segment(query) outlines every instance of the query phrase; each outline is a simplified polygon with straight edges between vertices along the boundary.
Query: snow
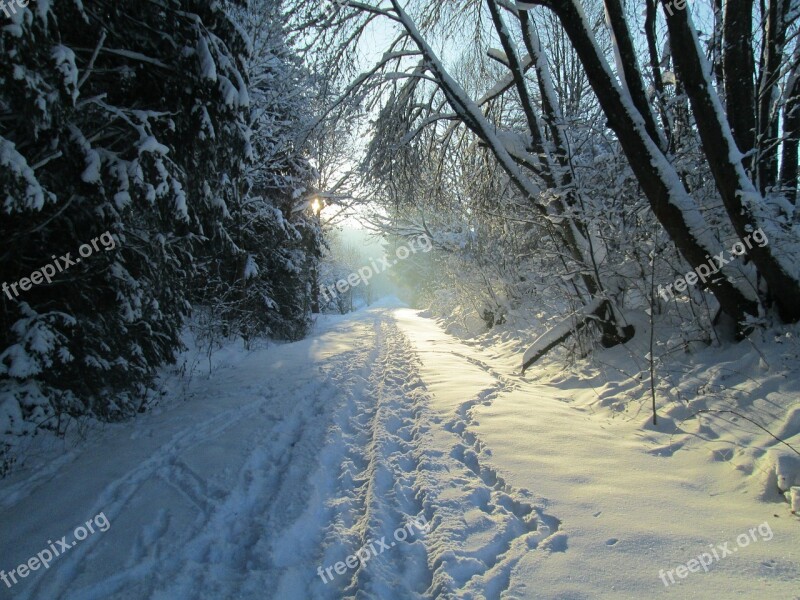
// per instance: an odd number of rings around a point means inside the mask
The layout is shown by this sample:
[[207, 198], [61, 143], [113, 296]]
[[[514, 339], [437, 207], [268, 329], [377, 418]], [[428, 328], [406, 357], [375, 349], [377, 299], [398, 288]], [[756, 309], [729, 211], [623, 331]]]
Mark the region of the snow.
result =
[[120, 211], [127, 207], [132, 201], [131, 197], [128, 191], [121, 191], [116, 193], [115, 193], [113, 198], [115, 207]]
[[240, 72], [238, 70], [233, 72], [236, 79], [238, 88], [238, 106], [243, 107], [250, 107], [250, 97], [247, 88], [247, 86]]
[[21, 435], [26, 431], [25, 422], [19, 404], [15, 398], [7, 397], [0, 401], [0, 435], [4, 435], [8, 434], [15, 435]]
[[[476, 101], [477, 106], [483, 106], [490, 101], [500, 95], [514, 84], [514, 77], [512, 73], [507, 73], [500, 78], [483, 96]], [[523, 71], [527, 71], [533, 62], [529, 54], [525, 54], [521, 57], [520, 61]]]
[[[476, 435], [485, 457], [510, 486], [535, 492], [536, 502], [561, 521], [567, 550], [543, 555], [530, 551], [518, 563], [506, 595], [517, 598], [644, 598], [657, 597], [702, 598], [761, 597], [766, 589], [775, 597], [797, 597], [800, 556], [797, 546], [798, 524], [775, 496], [760, 497], [763, 462], [750, 462], [745, 447], [776, 444], [765, 435], [735, 438], [729, 447], [727, 439], [731, 433], [707, 424], [697, 434], [677, 419], [686, 404], [677, 403], [655, 431], [628, 395], [639, 379], [627, 379], [618, 384], [618, 367], [634, 373], [638, 370], [629, 356], [642, 356], [647, 348], [615, 348], [593, 363], [608, 366], [590, 369], [591, 379], [581, 381], [565, 370], [562, 361], [536, 366], [525, 379], [517, 377], [519, 363], [506, 344], [481, 349], [473, 342], [469, 347], [441, 331], [435, 331], [412, 310], [398, 314], [402, 328], [424, 359], [421, 376], [443, 414], [453, 410], [468, 415], [468, 431]], [[732, 347], [721, 355], [719, 349], [709, 349], [700, 359], [694, 376], [685, 378], [686, 389], [697, 389], [698, 378], [713, 371], [722, 375], [731, 389], [742, 389], [742, 400], [758, 408], [760, 397], [785, 407], [797, 393], [796, 378], [775, 367], [759, 387], [750, 368], [755, 349], [743, 356], [741, 348]], [[693, 574], [666, 589], [659, 578], [659, 571], [673, 569], [707, 549], [709, 544], [722, 544], [767, 521], [775, 536], [768, 542], [755, 543], [714, 564], [708, 573]], [[632, 403], [631, 414], [607, 411], [626, 403]], [[715, 452], [732, 447], [731, 460], [720, 459]], [[778, 356], [769, 356], [770, 363], [779, 366]], [[793, 428], [794, 440], [799, 440], [800, 429]], [[795, 349], [784, 359], [792, 364]], [[481, 376], [484, 389], [476, 393]]]
[[216, 64], [209, 48], [206, 38], [202, 36], [200, 36], [197, 43], [196, 50], [200, 64], [200, 73], [203, 78], [215, 82], [217, 81], [217, 73]]
[[150, 135], [145, 137], [138, 142], [138, 151], [140, 155], [143, 153], [152, 153], [160, 155], [165, 155], [169, 153], [169, 148], [163, 144], [160, 144], [154, 136]]
[[53, 48], [52, 55], [56, 63], [58, 71], [62, 74], [64, 86], [69, 93], [74, 103], [79, 94], [78, 89], [78, 77], [79, 79], [78, 69], [75, 63], [75, 56], [73, 51], [67, 47], [62, 45], [58, 45]]
[[89, 149], [86, 155], [87, 165], [80, 178], [86, 183], [99, 183], [101, 179], [101, 160], [99, 155], [96, 151]]
[[229, 106], [236, 107], [242, 97], [240, 90], [225, 76], [219, 76], [219, 84], [224, 103]]
[[259, 269], [256, 261], [254, 255], [249, 255], [248, 254], [244, 271], [244, 279], [248, 280], [255, 277], [259, 274]]
[[495, 133], [498, 140], [508, 154], [516, 158], [525, 162], [535, 168], [540, 166], [540, 160], [538, 156], [532, 154], [527, 151], [528, 141], [527, 137], [517, 132], [497, 130]]
[[[744, 463], [719, 459], [721, 446], [702, 442], [677, 421], [677, 412], [663, 416], [660, 430], [645, 426], [646, 414], [614, 418], [600, 404], [621, 401], [634, 383], [580, 382], [560, 365], [540, 366], [529, 378], [518, 377], [517, 353], [501, 342], [485, 346], [456, 340], [433, 321], [389, 298], [352, 315], [319, 317], [312, 335], [303, 341], [244, 350], [232, 344], [211, 355], [193, 346], [178, 365], [187, 376], [164, 373], [165, 396], [158, 407], [131, 423], [80, 427], [91, 435], [38, 447], [24, 467], [3, 481], [0, 490], [0, 567], [7, 572], [100, 512], [110, 524], [12, 587], [15, 598], [133, 599], [250, 598], [313, 599], [356, 598], [527, 598], [760, 597], [765, 587], [773, 597], [796, 598], [800, 561], [796, 545], [798, 524], [786, 505], [756, 494]], [[773, 534], [675, 584], [680, 590], [664, 588], [658, 570], [672, 568], [765, 522]], [[778, 367], [777, 355], [766, 354], [775, 371], [750, 391], [779, 405], [781, 393], [797, 389]], [[384, 537], [388, 547], [377, 556], [324, 582], [318, 573]], [[398, 528], [416, 520], [430, 525], [390, 545]], [[743, 358], [740, 348], [712, 357], [727, 368]], [[786, 434], [797, 434], [797, 409], [783, 419]], [[728, 384], [753, 379], [749, 368], [740, 367]], [[9, 427], [16, 416], [0, 405], [0, 424]], [[780, 461], [784, 477], [797, 476], [786, 461]], [[626, 353], [617, 347], [606, 357], [610, 362]]]
[[[0, 166], [10, 171], [15, 178], [25, 185], [23, 207], [37, 211], [43, 208], [46, 200], [54, 200], [53, 195], [46, 192], [40, 185], [33, 170], [28, 164], [24, 156], [17, 151], [15, 145], [7, 139], [0, 137]], [[3, 201], [4, 209], [8, 213], [15, 209], [18, 201], [12, 194], [8, 194]]]
[[499, 49], [495, 48], [489, 48], [487, 51], [487, 55], [493, 59], [505, 65], [509, 65], [509, 59], [505, 52]]
[[177, 180], [172, 180], [172, 186], [174, 195], [174, 199], [176, 211], [180, 218], [186, 221], [189, 221], [189, 213], [187, 203], [186, 194], [182, 187], [181, 183]]
[[779, 450], [774, 452], [770, 462], [774, 462], [775, 468], [776, 483], [777, 487], [785, 492], [789, 490], [793, 487], [800, 484], [800, 461], [797, 455], [783, 450]]

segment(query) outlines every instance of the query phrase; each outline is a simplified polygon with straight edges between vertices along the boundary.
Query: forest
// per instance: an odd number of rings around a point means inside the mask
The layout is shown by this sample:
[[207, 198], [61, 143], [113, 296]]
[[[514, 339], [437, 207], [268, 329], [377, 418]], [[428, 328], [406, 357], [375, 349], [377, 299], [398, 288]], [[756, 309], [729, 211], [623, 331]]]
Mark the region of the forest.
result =
[[[687, 584], [689, 597], [751, 596], [761, 580], [788, 594], [800, 578], [796, 525], [800, 509], [800, 25], [798, 0], [5, 0], [0, 10], [0, 495], [4, 539], [27, 533], [19, 561], [92, 508], [117, 523], [144, 488], [138, 472], [178, 487], [204, 517], [190, 538], [182, 538], [175, 521], [194, 513], [169, 501], [139, 529], [143, 540], [171, 540], [155, 557], [178, 553], [151, 587], [129, 587], [145, 558], [116, 540], [108, 563], [128, 565], [95, 574], [73, 565], [13, 585], [27, 598], [259, 598], [258, 586], [273, 578], [275, 598], [610, 598], [617, 583], [628, 598]], [[608, 503], [594, 512], [622, 511], [613, 527], [596, 531], [567, 500], [571, 481], [584, 482]], [[45, 514], [45, 491], [69, 470], [96, 495], [68, 502], [57, 522]], [[694, 511], [692, 529], [637, 532], [659, 495], [672, 508]], [[753, 567], [701, 557], [705, 546], [749, 530]], [[399, 528], [410, 518], [402, 553], [366, 551], [367, 542]], [[668, 549], [628, 577], [613, 571], [657, 539]], [[602, 591], [547, 554], [569, 553], [574, 546]], [[97, 448], [127, 474], [87, 475], [90, 448]], [[579, 545], [584, 538], [611, 547], [641, 532], [612, 563]], [[260, 525], [245, 543], [234, 535], [238, 507]], [[604, 496], [606, 479], [617, 481], [623, 489], [651, 489], [656, 496]], [[705, 503], [717, 493], [732, 496], [728, 522]], [[68, 560], [98, 552], [91, 536]], [[480, 518], [492, 518], [493, 543], [483, 540]], [[273, 543], [293, 538], [295, 560]], [[195, 465], [187, 457], [196, 446], [209, 454]], [[687, 578], [695, 554], [704, 573]], [[555, 447], [564, 452], [559, 463], [545, 459]], [[463, 491], [451, 507], [443, 490]], [[209, 550], [218, 533], [225, 549]], [[146, 449], [159, 459], [133, 458]]]

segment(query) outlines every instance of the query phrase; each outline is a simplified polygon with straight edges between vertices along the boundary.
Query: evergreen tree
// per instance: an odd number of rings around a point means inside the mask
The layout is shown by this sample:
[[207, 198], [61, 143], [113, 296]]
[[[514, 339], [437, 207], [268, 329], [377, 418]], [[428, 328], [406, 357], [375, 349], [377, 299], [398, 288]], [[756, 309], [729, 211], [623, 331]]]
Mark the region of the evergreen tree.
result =
[[[90, 413], [105, 419], [122, 419], [142, 409], [156, 367], [172, 360], [180, 346], [180, 330], [195, 301], [205, 302], [214, 294], [231, 299], [230, 309], [237, 314], [236, 334], [270, 333], [293, 339], [306, 331], [310, 313], [310, 270], [319, 252], [318, 228], [302, 208], [312, 171], [295, 142], [304, 111], [297, 64], [281, 30], [277, 7], [261, 12], [263, 31], [256, 27], [259, 6], [248, 12], [230, 3], [209, 0], [101, 1], [84, 4], [78, 2], [38, 3], [18, 10], [0, 31], [0, 206], [1, 282], [8, 284], [0, 306], [0, 397], [7, 399], [0, 409], [17, 419], [59, 429], [63, 416]], [[52, 264], [55, 274], [29, 289], [11, 285]], [[78, 253], [94, 241], [91, 255]]]

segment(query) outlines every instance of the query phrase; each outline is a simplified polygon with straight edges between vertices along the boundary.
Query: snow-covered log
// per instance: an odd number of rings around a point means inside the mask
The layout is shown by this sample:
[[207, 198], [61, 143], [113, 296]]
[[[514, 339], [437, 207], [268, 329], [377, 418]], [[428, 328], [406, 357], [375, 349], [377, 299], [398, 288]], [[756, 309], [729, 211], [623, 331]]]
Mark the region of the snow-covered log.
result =
[[573, 335], [579, 332], [592, 320], [597, 318], [604, 309], [605, 299], [597, 298], [594, 302], [573, 313], [538, 338], [524, 353], [522, 361], [522, 375], [531, 366], [551, 350]]

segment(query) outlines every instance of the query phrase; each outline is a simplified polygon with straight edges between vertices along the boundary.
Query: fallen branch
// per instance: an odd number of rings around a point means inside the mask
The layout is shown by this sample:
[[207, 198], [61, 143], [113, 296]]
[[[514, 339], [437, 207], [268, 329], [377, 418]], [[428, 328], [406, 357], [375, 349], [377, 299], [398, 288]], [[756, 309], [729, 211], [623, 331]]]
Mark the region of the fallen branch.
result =
[[604, 311], [607, 300], [603, 298], [597, 298], [593, 302], [572, 314], [542, 335], [528, 348], [523, 357], [522, 374], [532, 365], [552, 349], [562, 343], [571, 336], [579, 332], [592, 320], [596, 318]]

